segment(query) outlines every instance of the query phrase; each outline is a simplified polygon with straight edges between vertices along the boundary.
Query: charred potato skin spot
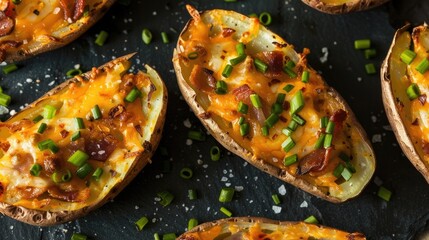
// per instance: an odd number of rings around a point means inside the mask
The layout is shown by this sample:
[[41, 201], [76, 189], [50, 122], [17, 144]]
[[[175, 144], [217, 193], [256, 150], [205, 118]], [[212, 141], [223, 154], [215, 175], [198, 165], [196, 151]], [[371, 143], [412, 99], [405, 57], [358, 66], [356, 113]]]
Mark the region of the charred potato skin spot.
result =
[[323, 2], [323, 0], [302, 0], [302, 3], [303, 2], [309, 6], [319, 11], [330, 14], [343, 14], [351, 12], [362, 11], [370, 9], [381, 5], [389, 1], [390, 0], [349, 0], [344, 3], [342, 3], [332, 4]]

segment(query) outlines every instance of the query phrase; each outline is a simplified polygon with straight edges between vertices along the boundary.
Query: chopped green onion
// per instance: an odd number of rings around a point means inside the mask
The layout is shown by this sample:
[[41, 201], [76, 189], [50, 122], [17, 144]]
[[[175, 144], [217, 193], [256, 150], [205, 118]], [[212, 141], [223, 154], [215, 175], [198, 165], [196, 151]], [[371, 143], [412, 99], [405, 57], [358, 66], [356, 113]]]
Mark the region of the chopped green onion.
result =
[[249, 132], [250, 125], [248, 123], [244, 123], [240, 125], [240, 132], [241, 136], [246, 136]]
[[77, 117], [76, 119], [75, 117], [76, 127], [79, 129], [85, 129], [85, 125], [83, 119], [79, 117]]
[[191, 218], [188, 222], [188, 227], [187, 229], [189, 230], [193, 228], [198, 225], [198, 220], [194, 218]]
[[238, 121], [238, 124], [241, 125], [245, 122], [245, 118], [242, 116], [241, 116]]
[[286, 135], [287, 136], [291, 136], [294, 131], [295, 130], [293, 130], [289, 128], [284, 128], [282, 131], [282, 133]]
[[297, 129], [298, 125], [298, 123], [294, 121], [290, 121], [290, 123], [289, 123], [287, 128], [288, 128], [293, 131], [295, 131]]
[[415, 58], [417, 54], [413, 51], [408, 49], [406, 50], [405, 50], [401, 53], [400, 57], [402, 61], [408, 65], [412, 63], [412, 62]]
[[365, 49], [364, 52], [365, 58], [368, 59], [372, 58], [376, 56], [376, 49], [372, 49], [374, 48], [370, 49]]
[[216, 82], [216, 87], [215, 92], [218, 94], [223, 95], [221, 94], [225, 94], [227, 93], [228, 87], [225, 81], [221, 80], [220, 80]]
[[369, 74], [375, 74], [376, 72], [376, 71], [375, 67], [373, 63], [369, 63], [365, 65], [366, 73]]
[[8, 74], [17, 70], [18, 68], [16, 64], [11, 64], [4, 66], [2, 69], [2, 70], [4, 74]]
[[346, 168], [352, 173], [356, 173], [356, 169], [355, 168], [352, 164], [351, 162], [346, 162], [345, 165], [346, 163]]
[[307, 121], [300, 116], [301, 115], [295, 114], [293, 115], [292, 116], [292, 120], [296, 122], [298, 125], [303, 126], [306, 122]]
[[37, 177], [38, 176], [39, 176], [41, 169], [42, 171], [42, 167], [41, 165], [36, 163], [35, 165], [34, 163], [30, 169], [30, 174]]
[[279, 118], [279, 117], [276, 113], [272, 113], [264, 122], [266, 126], [269, 126], [267, 127], [271, 128], [278, 122]]
[[222, 188], [219, 197], [219, 202], [228, 202], [232, 201], [235, 192], [234, 188], [227, 187], [229, 188]]
[[47, 124], [45, 123], [41, 123], [37, 131], [37, 133], [42, 134], [46, 129], [47, 128]]
[[341, 164], [338, 164], [336, 168], [334, 169], [333, 174], [336, 178], [339, 178], [341, 175], [344, 169], [344, 168], [343, 164], [339, 163]]
[[328, 124], [329, 120], [330, 119], [326, 116], [325, 116], [321, 118], [320, 121], [320, 128], [326, 128]]
[[268, 136], [269, 134], [269, 130], [268, 126], [264, 125], [265, 126], [261, 127], [261, 131], [263, 136]]
[[281, 145], [283, 150], [286, 152], [289, 152], [295, 145], [295, 143], [291, 137], [288, 137]]
[[168, 36], [166, 32], [161, 32], [161, 37], [164, 44], [168, 44], [170, 42]]
[[144, 43], [148, 45], [149, 44], [151, 43], [152, 39], [152, 34], [150, 30], [145, 28], [145, 29], [142, 30], [142, 39]]
[[255, 94], [251, 94], [250, 97], [251, 102], [253, 106], [257, 108], [261, 108], [262, 107], [262, 103], [260, 98], [259, 95]]
[[73, 133], [71, 137], [71, 141], [75, 141], [81, 137], [81, 135], [80, 131], [76, 131], [78, 132]]
[[53, 143], [51, 144], [49, 144], [48, 147], [52, 153], [57, 153], [59, 150], [58, 146]]
[[274, 204], [279, 205], [281, 202], [278, 195], [276, 194], [272, 194], [272, 197]]
[[176, 240], [176, 238], [177, 238], [175, 233], [166, 233], [168, 234], [164, 234], [162, 239], [165, 240]]
[[232, 215], [232, 212], [226, 208], [225, 207], [221, 207], [220, 210], [222, 213], [229, 217], [233, 216]]
[[43, 111], [43, 117], [46, 119], [52, 119], [55, 115], [57, 110], [54, 106], [50, 105], [45, 105]]
[[354, 41], [354, 45], [355, 49], [367, 49], [371, 47], [371, 40], [369, 39], [362, 39], [360, 40], [356, 40]]
[[184, 179], [188, 179], [192, 178], [193, 174], [193, 173], [192, 169], [185, 167], [186, 168], [182, 168], [180, 172], [180, 177], [182, 177]]
[[279, 93], [277, 96], [276, 103], [280, 104], [281, 105], [283, 104], [285, 100], [286, 94], [282, 93]]
[[296, 78], [297, 76], [297, 74], [291, 69], [286, 66], [283, 68], [283, 71], [291, 78]]
[[44, 151], [42, 150], [50, 149], [52, 153], [54, 153], [58, 152], [59, 149], [58, 148], [55, 144], [53, 140], [50, 139], [46, 139], [46, 140], [39, 142], [38, 145], [39, 150]]
[[103, 170], [101, 167], [98, 167], [94, 172], [92, 175], [93, 179], [94, 177], [96, 181], [98, 181], [102, 175], [104, 171]]
[[268, 69], [268, 65], [261, 60], [256, 58], [254, 60], [254, 64], [257, 70], [263, 73], [265, 73], [267, 70]]
[[224, 69], [222, 73], [222, 76], [226, 78], [227, 78], [231, 75], [233, 68], [233, 66], [229, 64], [227, 64]]
[[271, 24], [272, 20], [271, 14], [267, 12], [262, 12], [259, 16], [259, 21], [262, 25], [267, 26]]
[[245, 55], [245, 46], [244, 44], [240, 42], [240, 43], [237, 44], [236, 47], [237, 54], [240, 56], [243, 55]]
[[58, 183], [62, 182], [62, 178], [58, 172], [54, 172], [51, 176], [51, 178], [54, 183]]
[[88, 163], [86, 163], [81, 166], [81, 167], [77, 169], [76, 173], [79, 178], [84, 179], [93, 169], [93, 167]]
[[333, 133], [335, 127], [335, 123], [333, 121], [329, 121], [326, 127], [325, 132], [331, 134]]
[[352, 174], [351, 172], [348, 168], [344, 168], [341, 174], [341, 175], [346, 181], [350, 180], [351, 176], [352, 178]]
[[295, 62], [291, 61], [288, 61], [285, 66], [287, 68], [291, 69], [291, 70], [296, 66]]
[[0, 85], [0, 93], [3, 93], [3, 89]]
[[378, 190], [377, 195], [381, 198], [386, 201], [390, 201], [390, 200], [392, 193], [391, 191], [386, 188], [382, 186], [380, 186]]
[[193, 52], [189, 53], [187, 57], [189, 57], [187, 58], [193, 60], [197, 58], [198, 58], [199, 55], [198, 52]]
[[72, 238], [71, 236], [71, 240], [87, 240], [87, 236], [82, 234], [77, 233], [73, 233]]
[[300, 111], [304, 106], [304, 98], [302, 92], [302, 90], [299, 90], [292, 98], [290, 104], [290, 114], [292, 115]]
[[240, 101], [238, 105], [238, 112], [245, 114], [247, 114], [248, 110], [248, 105], [244, 103], [241, 101]]
[[210, 156], [212, 161], [218, 161], [220, 158], [220, 154], [221, 156], [220, 150], [218, 146], [212, 146], [210, 150]]
[[169, 205], [173, 200], [174, 198], [174, 194], [173, 196], [170, 192], [166, 191], [162, 191], [162, 192], [157, 193], [157, 195], [160, 199], [161, 197], [160, 204], [164, 207], [165, 207]]
[[310, 216], [304, 220], [304, 222], [312, 224], [318, 224], [319, 222], [315, 216], [312, 215]]
[[230, 65], [234, 66], [242, 62], [246, 59], [247, 56], [245, 54], [241, 54], [243, 55], [240, 55], [232, 59], [230, 59], [230, 62], [229, 60]]
[[100, 109], [98, 105], [95, 105], [91, 110], [92, 114], [94, 119], [97, 120], [101, 118], [102, 118], [102, 114]]
[[289, 93], [295, 86], [291, 84], [288, 84], [282, 89]]
[[289, 166], [297, 162], [298, 160], [298, 155], [296, 154], [292, 154], [294, 155], [291, 155], [287, 157], [285, 157], [283, 162], [285, 166]]
[[133, 88], [127, 95], [124, 100], [127, 102], [131, 103], [135, 101], [136, 99], [142, 95], [141, 91], [136, 87], [133, 87]]
[[154, 236], [154, 240], [161, 240], [161, 239], [158, 233], [155, 233]]
[[325, 133], [321, 133], [314, 146], [315, 150], [316, 149], [322, 148], [321, 147], [324, 143], [326, 134]]
[[328, 148], [332, 145], [333, 135], [328, 133], [328, 134], [325, 135], [324, 144], [323, 143], [324, 148]]
[[199, 131], [190, 130], [188, 133], [188, 138], [194, 140], [201, 141], [205, 141], [206, 137], [206, 136], [203, 132]]
[[429, 62], [427, 58], [424, 58], [418, 65], [416, 68], [417, 72], [418, 71], [422, 74], [423, 74], [428, 70], [429, 66]]
[[346, 162], [349, 162], [350, 160], [350, 158], [346, 153], [342, 152], [339, 154], [339, 158]]
[[103, 46], [109, 35], [106, 31], [102, 30], [97, 36], [96, 41], [95, 39], [95, 44], [99, 46]]
[[407, 95], [410, 100], [413, 100], [419, 97], [420, 95], [420, 90], [417, 84], [416, 83], [412, 83], [406, 90]]
[[89, 159], [89, 155], [88, 155], [84, 152], [80, 150], [78, 150], [72, 154], [68, 159], [67, 161], [72, 164], [78, 167], [80, 167], [85, 164], [88, 159]]
[[310, 72], [308, 70], [304, 70], [302, 74], [301, 79], [302, 82], [307, 83], [309, 82]]
[[34, 117], [32, 121], [34, 122], [32, 123], [36, 123], [43, 119], [43, 116], [39, 115], [37, 116], [35, 118]]
[[78, 75], [82, 74], [82, 71], [79, 69], [73, 69], [75, 68], [68, 70], [66, 73], [66, 77], [70, 78]]
[[12, 3], [16, 5], [18, 5], [23, 1], [21, 0], [12, 0]]
[[141, 231], [149, 221], [147, 217], [144, 216], [142, 217], [138, 220], [135, 223], [135, 224], [137, 228], [137, 230]]
[[67, 169], [65, 174], [63, 174], [61, 178], [62, 182], [69, 182], [72, 178], [72, 172], [71, 174], [70, 170]]
[[271, 112], [274, 114], [281, 114], [283, 112], [283, 108], [282, 104], [276, 102], [276, 103], [273, 104], [271, 108]]
[[194, 200], [197, 199], [197, 194], [196, 190], [192, 189], [189, 189], [188, 192], [188, 197], [190, 200]]

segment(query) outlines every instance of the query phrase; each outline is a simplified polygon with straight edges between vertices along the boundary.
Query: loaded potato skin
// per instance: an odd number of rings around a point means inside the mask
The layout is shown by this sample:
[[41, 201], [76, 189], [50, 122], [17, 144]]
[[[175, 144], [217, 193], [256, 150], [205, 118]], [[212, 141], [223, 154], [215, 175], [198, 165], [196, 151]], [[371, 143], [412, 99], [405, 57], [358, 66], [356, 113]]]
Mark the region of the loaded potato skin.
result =
[[341, 14], [359, 11], [363, 11], [382, 5], [390, 0], [301, 0], [306, 4], [313, 8], [325, 13], [334, 14]]

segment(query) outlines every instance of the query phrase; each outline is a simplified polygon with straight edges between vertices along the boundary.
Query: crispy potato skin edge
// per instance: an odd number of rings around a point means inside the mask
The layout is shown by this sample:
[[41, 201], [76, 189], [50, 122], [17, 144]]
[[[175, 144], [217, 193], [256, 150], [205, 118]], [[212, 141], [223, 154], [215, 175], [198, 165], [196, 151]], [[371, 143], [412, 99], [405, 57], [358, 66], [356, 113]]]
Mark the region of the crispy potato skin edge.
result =
[[303, 2], [309, 6], [322, 12], [330, 14], [342, 14], [351, 12], [362, 11], [370, 9], [381, 5], [389, 1], [390, 0], [352, 0], [347, 3], [342, 4], [338, 5], [332, 5], [324, 3], [319, 0], [302, 0], [302, 2]]

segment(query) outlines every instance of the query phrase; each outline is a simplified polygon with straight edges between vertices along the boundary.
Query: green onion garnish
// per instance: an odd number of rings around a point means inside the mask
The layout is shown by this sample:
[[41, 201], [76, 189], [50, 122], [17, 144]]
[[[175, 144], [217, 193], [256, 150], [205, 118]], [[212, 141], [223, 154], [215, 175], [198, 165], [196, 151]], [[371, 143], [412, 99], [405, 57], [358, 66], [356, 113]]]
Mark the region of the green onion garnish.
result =
[[324, 144], [323, 143], [324, 148], [328, 148], [332, 145], [333, 135], [328, 133], [328, 134], [325, 135]]
[[52, 119], [55, 115], [57, 110], [54, 106], [50, 105], [45, 105], [43, 111], [43, 117], [46, 119]]
[[152, 34], [150, 30], [145, 28], [145, 29], [142, 30], [142, 39], [144, 43], [148, 45], [149, 44], [151, 43], [152, 39]]
[[283, 68], [283, 71], [291, 78], [296, 78], [297, 76], [297, 74], [291, 69], [286, 66]]
[[72, 164], [78, 167], [80, 167], [85, 164], [88, 159], [89, 159], [89, 155], [88, 155], [84, 152], [80, 150], [78, 150], [72, 154], [68, 159], [67, 161]]
[[58, 183], [62, 182], [62, 179], [59, 173], [58, 172], [54, 172], [51, 176], [51, 178], [54, 183]]
[[135, 223], [136, 226], [138, 231], [141, 231], [144, 227], [149, 221], [147, 217], [144, 216], [142, 217], [138, 220]]
[[78, 132], [73, 133], [71, 137], [71, 141], [75, 141], [81, 137], [81, 135], [80, 131], [76, 131]]
[[429, 66], [429, 62], [427, 58], [425, 58], [417, 65], [416, 70], [422, 74], [423, 74], [428, 70]]
[[220, 150], [218, 146], [212, 146], [210, 150], [210, 156], [212, 161], [218, 161], [220, 158], [220, 154], [221, 156]]
[[220, 210], [222, 213], [229, 217], [233, 216], [232, 215], [232, 212], [226, 208], [225, 207], [221, 207]]
[[97, 120], [102, 118], [102, 114], [100, 109], [98, 105], [95, 105], [91, 110], [94, 120]]
[[296, 154], [292, 154], [294, 155], [291, 155], [287, 157], [285, 157], [283, 162], [285, 166], [289, 166], [297, 162], [298, 160], [298, 155]]
[[293, 130], [289, 128], [284, 128], [282, 131], [282, 133], [286, 135], [287, 136], [291, 136], [294, 131], [295, 130]]
[[73, 69], [75, 68], [68, 70], [66, 73], [66, 77], [70, 78], [78, 75], [82, 74], [82, 71], [79, 69]]
[[412, 83], [407, 89], [406, 91], [407, 95], [410, 100], [413, 100], [419, 97], [420, 95], [420, 91], [418, 85], [416, 83]]
[[268, 136], [269, 134], [269, 130], [268, 126], [263, 125], [265, 126], [261, 127], [261, 131], [263, 136]]
[[180, 172], [180, 177], [184, 179], [188, 179], [192, 178], [193, 174], [193, 173], [192, 169], [185, 167], [186, 168], [182, 168]]
[[329, 121], [326, 127], [325, 132], [331, 134], [333, 133], [335, 127], [335, 123], [333, 121]]
[[97, 36], [96, 41], [95, 39], [95, 44], [99, 46], [103, 46], [109, 35], [106, 31], [102, 30]]
[[245, 55], [245, 46], [244, 44], [240, 42], [240, 43], [237, 44], [236, 47], [237, 54], [240, 56], [243, 55]]
[[49, 144], [48, 146], [49, 150], [53, 153], [57, 153], [59, 150], [58, 146], [54, 144]]
[[98, 181], [102, 175], [104, 171], [103, 170], [101, 167], [98, 167], [94, 172], [92, 175], [93, 179], [94, 177], [96, 181]]
[[346, 162], [349, 162], [350, 160], [350, 158], [346, 153], [342, 152], [339, 154], [339, 158]]
[[365, 65], [365, 69], [367, 74], [374, 74], [376, 73], [376, 69], [373, 63], [369, 63]]
[[161, 37], [164, 44], [168, 44], [170, 42], [168, 36], [166, 32], [161, 32]]
[[292, 69], [296, 66], [295, 62], [291, 61], [288, 61], [285, 66], [287, 68]]
[[198, 220], [194, 218], [191, 218], [188, 222], [188, 227], [187, 229], [189, 230], [193, 228], [198, 225]]
[[272, 20], [271, 14], [267, 12], [262, 12], [259, 16], [259, 22], [265, 26], [267, 26], [271, 24]]
[[283, 108], [282, 104], [276, 102], [276, 103], [273, 104], [271, 108], [271, 113], [276, 114], [281, 114], [283, 112]]
[[187, 57], [189, 58], [187, 59], [193, 60], [197, 58], [198, 58], [199, 55], [198, 52], [193, 52], [189, 53]]
[[319, 222], [315, 216], [312, 215], [310, 216], [304, 220], [304, 222], [312, 224], [318, 224]]
[[302, 90], [299, 90], [292, 98], [290, 104], [290, 114], [292, 115], [300, 111], [304, 106], [304, 100], [302, 92]]
[[88, 163], [86, 163], [81, 166], [81, 167], [77, 169], [76, 174], [79, 178], [84, 179], [93, 169], [93, 167]]
[[307, 83], [309, 82], [310, 72], [308, 70], [304, 70], [302, 74], [301, 79], [302, 82]]
[[81, 129], [85, 129], [85, 125], [83, 119], [79, 117], [77, 117], [76, 119], [75, 117], [76, 127], [76, 128]]
[[142, 95], [141, 91], [136, 87], [134, 86], [132, 89], [127, 95], [124, 100], [127, 102], [131, 103], [135, 101], [136, 99]]
[[245, 118], [242, 116], [241, 116], [238, 121], [238, 124], [241, 125], [245, 122]]
[[45, 123], [41, 123], [37, 131], [37, 133], [42, 134], [46, 129], [47, 128], [47, 124]]
[[174, 198], [174, 194], [173, 196], [170, 192], [166, 191], [162, 191], [162, 192], [157, 193], [157, 195], [160, 199], [161, 197], [160, 204], [164, 207], [165, 207], [169, 205], [173, 200]]
[[276, 113], [272, 113], [264, 122], [266, 126], [269, 126], [267, 127], [271, 128], [278, 122], [279, 118], [279, 117]]
[[154, 240], [161, 240], [161, 239], [158, 233], [154, 233]]
[[235, 192], [234, 188], [227, 187], [229, 188], [222, 188], [219, 197], [219, 202], [228, 202], [232, 201]]
[[280, 104], [281, 105], [283, 104], [285, 100], [286, 94], [282, 93], [279, 93], [277, 96], [276, 103]]
[[166, 233], [168, 234], [164, 234], [162, 240], [176, 240], [176, 238], [177, 238], [175, 233]]
[[228, 89], [227, 83], [225, 82], [226, 81], [220, 80], [216, 82], [216, 87], [215, 92], [218, 94], [223, 95], [221, 94], [226, 94]]
[[402, 61], [408, 65], [412, 63], [412, 62], [415, 58], [417, 54], [413, 51], [408, 49], [406, 50], [405, 50], [401, 53], [400, 57]]
[[240, 125], [240, 134], [241, 136], [245, 136], [249, 133], [250, 127], [251, 126], [247, 123], [244, 123]]
[[262, 103], [260, 98], [259, 95], [255, 94], [251, 94], [250, 96], [250, 100], [251, 100], [253, 106], [257, 108], [261, 108], [262, 107]]
[[294, 121], [290, 121], [290, 122], [287, 127], [288, 128], [293, 131], [295, 131], [297, 129], [298, 125], [298, 123]]
[[291, 137], [289, 137], [282, 143], [281, 147], [282, 145], [282, 149], [286, 152], [289, 152], [295, 145], [295, 143]]
[[341, 174], [341, 175], [345, 180], [346, 181], [350, 180], [351, 176], [352, 178], [352, 173], [348, 168], [344, 168]]
[[21, 0], [12, 0], [12, 3], [16, 5], [18, 5], [23, 1]]
[[37, 116], [35, 118], [34, 117], [32, 121], [34, 122], [32, 123], [36, 123], [43, 119], [43, 116], [39, 115]]
[[356, 40], [354, 41], [354, 45], [355, 49], [367, 49], [371, 47], [371, 40], [369, 39], [362, 39], [360, 40]]
[[30, 174], [37, 177], [37, 175], [38, 177], [42, 169], [42, 166], [41, 165], [36, 163], [35, 165], [34, 163], [30, 169]]
[[306, 122], [307, 121], [300, 116], [301, 115], [295, 114], [293, 115], [292, 116], [292, 120], [296, 122], [298, 125], [303, 126]]
[[386, 201], [390, 201], [390, 200], [392, 193], [391, 191], [386, 188], [382, 186], [380, 186], [380, 188], [378, 190], [377, 195], [381, 198]]
[[286, 91], [286, 92], [290, 92], [294, 87], [294, 85], [290, 84], [288, 84], [282, 89]]
[[281, 202], [278, 195], [276, 194], [272, 194], [272, 198], [275, 205], [279, 205]]
[[241, 55], [240, 55], [232, 59], [231, 58], [229, 62], [230, 64], [230, 65], [234, 66], [242, 62], [246, 59], [247, 56], [243, 54]]
[[229, 64], [227, 64], [224, 69], [222, 73], [222, 76], [226, 78], [227, 78], [231, 75], [233, 68], [233, 66]]
[[53, 153], [54, 153], [58, 152], [59, 148], [55, 145], [54, 141], [50, 139], [46, 139], [46, 140], [39, 142], [38, 145], [39, 150], [43, 151], [44, 150], [48, 149]]
[[329, 120], [330, 119], [326, 116], [325, 116], [321, 118], [320, 121], [320, 128], [326, 128], [328, 124]]
[[72, 238], [71, 236], [71, 240], [87, 240], [87, 236], [82, 234], [77, 233], [73, 233]]
[[268, 65], [261, 60], [256, 58], [254, 60], [254, 64], [257, 70], [263, 73], [265, 73], [267, 70], [268, 69]]
[[343, 164], [339, 163], [341, 164], [338, 164], [336, 168], [334, 169], [333, 174], [336, 178], [339, 178], [341, 175], [344, 169], [344, 168]]
[[71, 171], [67, 169], [65, 174], [63, 174], [61, 178], [62, 182], [68, 182], [72, 179], [72, 175]]
[[238, 105], [238, 112], [245, 114], [247, 114], [248, 110], [248, 105], [244, 103], [241, 101], [240, 101]]
[[199, 131], [190, 130], [188, 133], [188, 138], [194, 140], [201, 141], [205, 141], [206, 137], [206, 136], [203, 132]]
[[372, 49], [374, 48], [370, 49], [365, 49], [364, 51], [364, 55], [366, 59], [368, 59], [372, 58], [376, 56], [376, 49]]
[[16, 64], [11, 64], [4, 66], [2, 69], [2, 70], [4, 74], [8, 74], [12, 72], [17, 70], [18, 68]]
[[324, 143], [325, 138], [326, 134], [325, 133], [321, 133], [314, 146], [315, 149], [317, 149], [321, 148]]
[[190, 200], [194, 200], [197, 199], [197, 194], [196, 190], [192, 189], [189, 189], [188, 192], [188, 197]]

